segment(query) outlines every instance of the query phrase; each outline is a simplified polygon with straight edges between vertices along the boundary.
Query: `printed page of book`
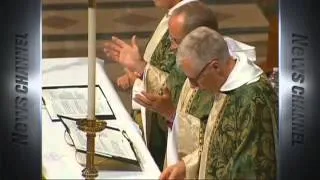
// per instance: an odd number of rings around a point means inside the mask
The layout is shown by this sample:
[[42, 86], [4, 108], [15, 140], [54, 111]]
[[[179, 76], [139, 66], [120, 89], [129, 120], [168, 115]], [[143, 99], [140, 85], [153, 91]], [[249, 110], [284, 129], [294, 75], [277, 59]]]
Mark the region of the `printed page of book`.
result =
[[[57, 115], [62, 115], [67, 117], [78, 118], [86, 118], [87, 116], [88, 98], [87, 87], [79, 87], [81, 88], [76, 87], [68, 88], [70, 87], [65, 88], [61, 87], [62, 88], [43, 89], [42, 95], [44, 102], [49, 114], [52, 119], [59, 119]], [[107, 100], [99, 87], [96, 87], [96, 115], [107, 116], [114, 116], [110, 106], [109, 105]]]
[[[137, 161], [136, 155], [135, 154], [130, 144], [130, 143], [122, 133], [122, 131], [113, 129], [112, 129], [107, 128], [102, 131], [97, 133], [96, 135], [95, 142], [95, 153], [102, 156], [110, 157], [114, 157], [114, 156], [123, 158], [135, 161]], [[78, 129], [75, 121], [63, 118], [62, 119], [62, 120], [70, 131], [70, 134], [76, 148], [83, 151], [86, 151], [87, 147], [86, 148], [87, 140], [86, 133]]]

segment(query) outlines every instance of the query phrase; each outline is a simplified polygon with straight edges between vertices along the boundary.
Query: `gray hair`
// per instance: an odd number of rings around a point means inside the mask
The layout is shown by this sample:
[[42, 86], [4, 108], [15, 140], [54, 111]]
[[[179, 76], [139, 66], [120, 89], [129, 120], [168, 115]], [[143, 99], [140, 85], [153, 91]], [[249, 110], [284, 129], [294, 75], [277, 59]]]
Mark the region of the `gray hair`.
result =
[[199, 1], [197, 1], [193, 2], [187, 3], [178, 8], [173, 11], [172, 16], [172, 17], [180, 15], [184, 15], [184, 19], [183, 30], [185, 35], [189, 33], [196, 28], [201, 26], [205, 26], [214, 30], [218, 30], [218, 22], [215, 13], [205, 4]]
[[186, 57], [195, 62], [195, 67], [198, 71], [202, 68], [209, 62], [213, 59], [216, 59], [225, 64], [230, 57], [227, 44], [224, 39], [222, 35], [217, 32], [216, 31], [206, 27], [198, 27], [187, 35], [183, 40], [180, 45], [177, 52], [177, 62], [178, 66], [181, 66], [181, 63]]

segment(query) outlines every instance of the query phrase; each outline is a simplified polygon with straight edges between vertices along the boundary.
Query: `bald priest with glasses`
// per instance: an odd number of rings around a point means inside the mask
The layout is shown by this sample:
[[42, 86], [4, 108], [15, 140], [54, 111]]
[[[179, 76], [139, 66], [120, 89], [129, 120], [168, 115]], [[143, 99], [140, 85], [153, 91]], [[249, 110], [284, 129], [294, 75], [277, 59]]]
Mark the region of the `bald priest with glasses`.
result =
[[276, 180], [278, 135], [278, 99], [274, 90], [268, 81], [262, 70], [251, 61], [243, 53], [238, 53], [235, 58], [230, 55], [227, 44], [223, 37], [217, 32], [205, 27], [199, 27], [184, 38], [179, 47], [177, 54], [177, 63], [186, 75], [193, 87], [206, 91], [215, 95], [214, 104], [209, 115], [206, 126], [204, 130], [204, 138], [198, 149], [186, 156], [179, 162], [166, 168], [159, 179], [196, 179], [237, 180], [247, 179]]

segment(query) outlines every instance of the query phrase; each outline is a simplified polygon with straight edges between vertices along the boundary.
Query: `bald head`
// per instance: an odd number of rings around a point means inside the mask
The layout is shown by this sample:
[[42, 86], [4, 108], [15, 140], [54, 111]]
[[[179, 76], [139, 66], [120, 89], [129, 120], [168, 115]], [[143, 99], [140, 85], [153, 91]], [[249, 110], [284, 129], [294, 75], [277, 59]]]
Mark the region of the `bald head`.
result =
[[186, 34], [187, 34], [198, 27], [203, 26], [207, 27], [214, 30], [218, 31], [218, 23], [215, 15], [213, 11], [205, 4], [199, 1], [194, 1], [196, 2], [191, 2], [184, 5], [176, 9], [172, 14], [172, 19], [176, 16], [180, 16], [183, 20], [183, 30], [186, 36]]
[[216, 17], [214, 13], [208, 6], [203, 3], [199, 1], [194, 1], [196, 2], [191, 2], [184, 5], [174, 10], [169, 20], [169, 32], [173, 42], [172, 43], [172, 49], [175, 50], [179, 47], [178, 46], [184, 37], [193, 30], [201, 26], [204, 26], [214, 30], [218, 30], [218, 23]]

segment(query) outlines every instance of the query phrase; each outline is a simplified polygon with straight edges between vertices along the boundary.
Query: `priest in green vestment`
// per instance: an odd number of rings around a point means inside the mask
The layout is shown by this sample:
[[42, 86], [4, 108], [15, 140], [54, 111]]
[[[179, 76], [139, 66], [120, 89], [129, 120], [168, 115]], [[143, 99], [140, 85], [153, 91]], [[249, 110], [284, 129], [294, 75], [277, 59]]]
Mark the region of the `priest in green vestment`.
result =
[[[113, 37], [111, 42], [107, 42], [105, 45], [104, 50], [107, 56], [112, 60], [118, 62], [126, 68], [127, 68], [131, 76], [135, 73], [139, 78], [130, 77], [134, 82], [133, 92], [143, 90], [151, 93], [162, 92], [165, 87], [164, 84], [170, 72], [174, 69], [175, 63], [175, 56], [170, 49], [170, 42], [168, 30], [168, 20], [173, 10], [183, 4], [191, 2], [196, 0], [154, 0], [155, 6], [168, 10], [168, 12], [160, 22], [147, 45], [145, 52], [143, 56], [140, 55], [139, 49], [136, 43], [135, 36], [133, 36], [131, 44], [128, 44], [118, 38]], [[166, 149], [167, 133], [167, 129], [165, 117], [157, 113], [144, 108], [145, 107], [139, 107], [137, 109], [141, 109], [141, 115], [134, 115], [136, 120], [143, 131], [143, 135], [150, 152], [160, 169], [162, 169]], [[180, 94], [183, 83], [186, 77], [184, 76], [179, 77], [175, 75], [175, 82], [176, 86], [172, 89], [171, 88], [172, 94]], [[134, 107], [138, 105], [133, 103]], [[175, 103], [177, 103], [177, 97]]]
[[277, 159], [276, 152], [278, 144], [278, 115], [277, 96], [261, 69], [252, 62], [248, 58], [244, 53], [237, 53], [235, 57], [230, 56], [227, 44], [223, 37], [215, 31], [205, 27], [200, 27], [193, 31], [184, 38], [179, 48], [177, 56], [177, 62], [188, 78], [192, 86], [216, 95], [215, 96], [214, 104], [212, 108], [205, 127], [202, 143], [198, 149], [186, 156], [178, 163], [165, 169], [160, 178], [163, 179], [195, 179], [240, 180], [254, 179], [271, 180], [276, 179], [277, 167]]
[[[205, 126], [205, 123], [211, 109], [213, 101], [213, 95], [204, 91], [200, 91], [191, 87], [190, 83], [187, 79], [183, 86], [180, 94], [172, 94], [168, 92], [165, 92], [161, 95], [149, 93], [143, 93], [144, 96], [138, 95], [135, 99], [138, 103], [163, 115], [169, 122], [166, 158], [164, 167], [171, 165], [182, 159], [183, 157], [197, 149], [202, 140], [198, 138], [203, 134], [200, 128]], [[214, 13], [208, 6], [198, 1], [185, 4], [174, 10], [169, 20], [169, 31], [171, 39], [171, 48], [175, 53], [179, 44], [185, 35], [194, 29], [200, 26], [205, 26], [215, 30], [218, 29], [217, 21]], [[255, 61], [255, 48], [228, 37], [224, 37], [227, 42], [230, 52], [232, 55], [238, 52], [244, 52], [251, 61]], [[177, 77], [185, 77], [184, 73], [175, 66], [175, 69], [171, 71], [167, 79], [167, 86], [173, 89], [178, 84], [176, 80]], [[173, 105], [172, 100], [178, 97], [179, 99], [177, 106]], [[184, 75], [175, 75], [178, 73], [182, 74]], [[175, 113], [173, 117], [171, 113]]]

